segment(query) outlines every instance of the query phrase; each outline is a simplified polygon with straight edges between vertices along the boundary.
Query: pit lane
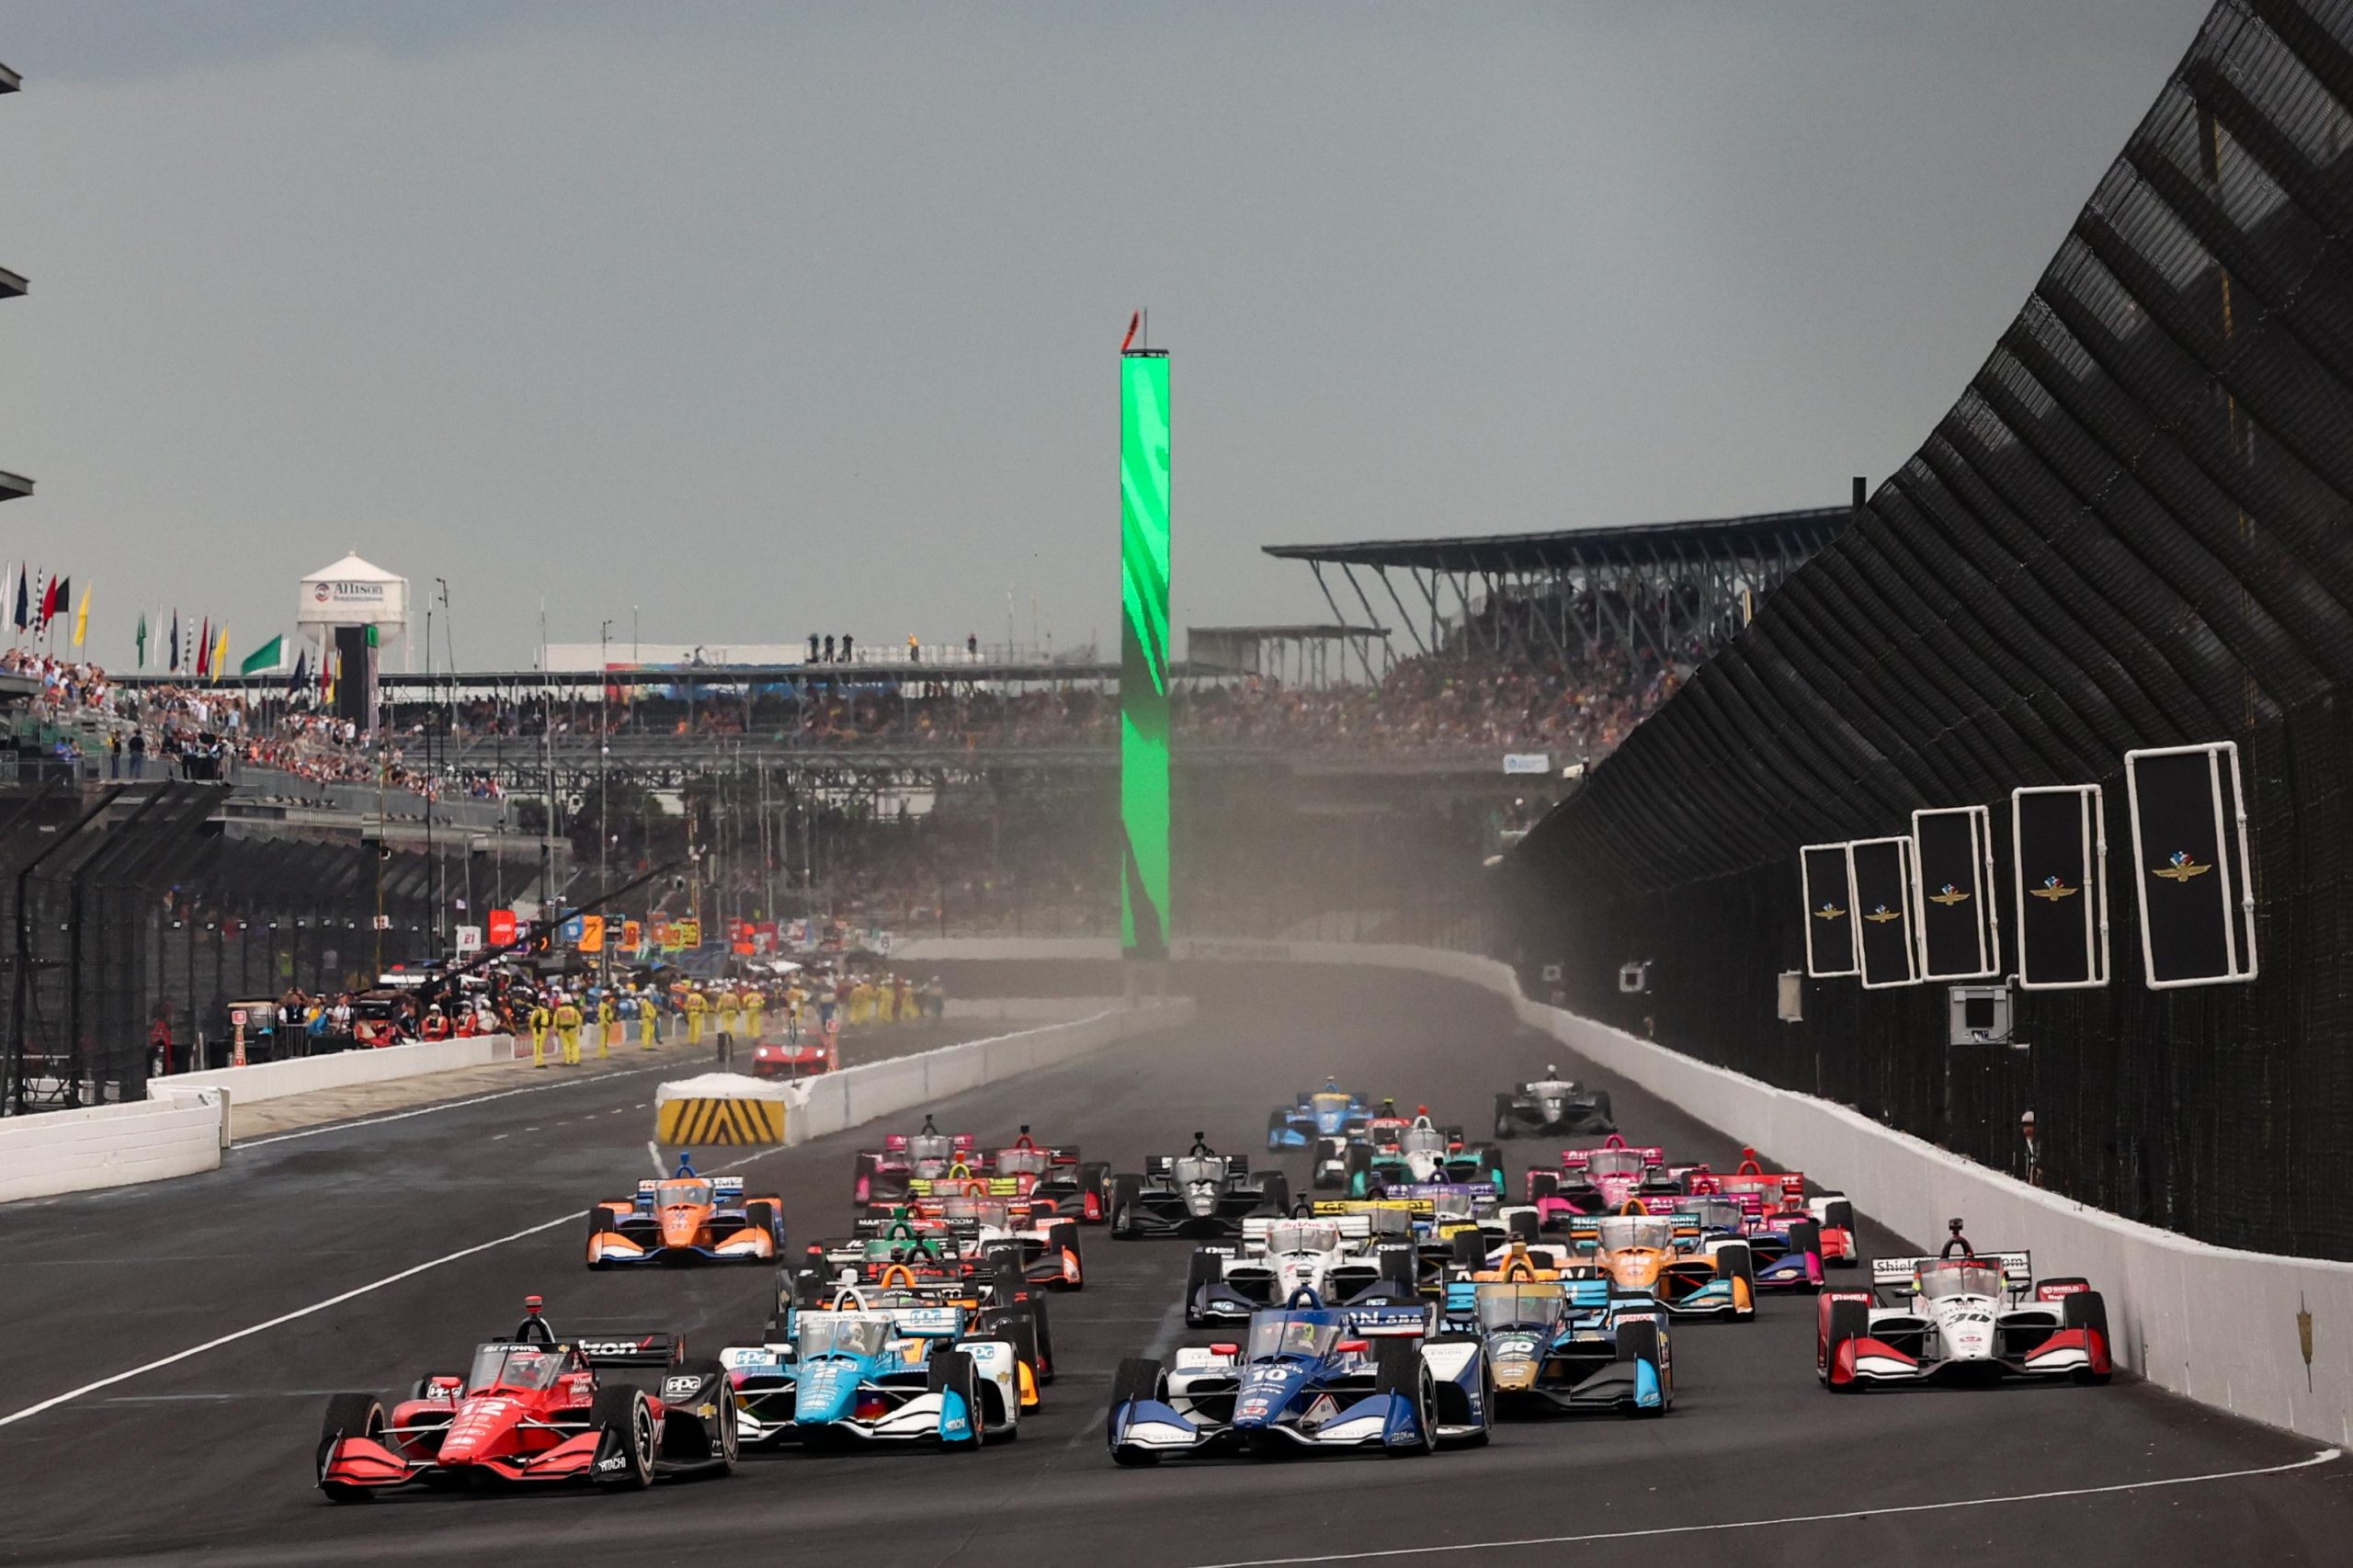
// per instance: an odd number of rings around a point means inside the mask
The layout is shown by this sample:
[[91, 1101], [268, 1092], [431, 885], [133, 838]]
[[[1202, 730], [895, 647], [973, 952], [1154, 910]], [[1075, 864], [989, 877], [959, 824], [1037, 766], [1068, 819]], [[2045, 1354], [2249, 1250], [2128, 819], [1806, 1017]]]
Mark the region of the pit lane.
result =
[[[1115, 1469], [1101, 1450], [1102, 1411], [1115, 1361], [1176, 1337], [1186, 1245], [1087, 1238], [1088, 1289], [1053, 1303], [1063, 1374], [1017, 1442], [963, 1458], [912, 1450], [751, 1457], [733, 1479], [611, 1498], [557, 1490], [479, 1497], [402, 1496], [340, 1509], [321, 1500], [308, 1471], [324, 1388], [397, 1389], [425, 1370], [458, 1369], [476, 1338], [508, 1327], [530, 1291], [568, 1333], [672, 1326], [699, 1352], [751, 1331], [764, 1314], [765, 1271], [586, 1272], [572, 1217], [637, 1179], [651, 1116], [642, 1082], [590, 1080], [558, 1091], [234, 1153], [218, 1174], [0, 1211], [0, 1321], [14, 1348], [0, 1377], [0, 1415], [305, 1308], [310, 1311], [0, 1427], [0, 1471], [16, 1504], [0, 1562], [761, 1562], [813, 1557], [860, 1563], [1189, 1564], [1333, 1561], [1636, 1563], [1705, 1551], [1766, 1562], [1862, 1557], [1877, 1562], [2347, 1561], [2351, 1462], [2241, 1475], [2311, 1459], [2313, 1446], [2121, 1380], [2109, 1389], [1888, 1390], [1833, 1400], [1813, 1380], [1811, 1300], [1769, 1299], [1754, 1324], [1689, 1324], [1676, 1332], [1677, 1408], [1665, 1420], [1577, 1419], [1502, 1426], [1489, 1449], [1408, 1461], [1363, 1457]], [[997, 1138], [1021, 1121], [1126, 1168], [1204, 1128], [1219, 1146], [1257, 1152], [1268, 1106], [1324, 1074], [1476, 1125], [1495, 1089], [1559, 1054], [1516, 1031], [1495, 998], [1427, 977], [1194, 965], [1183, 971], [1202, 1009], [1188, 1030], [946, 1101], [940, 1121]], [[796, 1239], [844, 1229], [849, 1149], [881, 1131], [870, 1128], [746, 1163], [748, 1187], [782, 1191]], [[1634, 1088], [1586, 1072], [1609, 1089], [1629, 1134], [1723, 1165], [1738, 1148]], [[1866, 1251], [1913, 1250], [1866, 1221]], [[1514, 1175], [1550, 1147], [1511, 1143]]]

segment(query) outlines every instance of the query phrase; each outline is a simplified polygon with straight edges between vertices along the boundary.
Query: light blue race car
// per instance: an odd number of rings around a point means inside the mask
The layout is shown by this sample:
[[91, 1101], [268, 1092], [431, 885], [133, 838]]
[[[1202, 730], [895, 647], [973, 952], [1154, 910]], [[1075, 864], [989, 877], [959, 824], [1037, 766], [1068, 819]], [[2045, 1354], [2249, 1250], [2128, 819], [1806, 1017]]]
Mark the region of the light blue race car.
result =
[[967, 1315], [961, 1307], [904, 1302], [887, 1294], [871, 1305], [868, 1293], [848, 1289], [825, 1309], [795, 1309], [786, 1316], [779, 1338], [756, 1346], [728, 1347], [721, 1357], [733, 1385], [741, 1442], [747, 1447], [829, 1441], [931, 1441], [950, 1451], [975, 1450], [985, 1438], [1015, 1436], [1020, 1410], [1018, 1353], [1010, 1339], [967, 1335]]
[[1269, 1112], [1267, 1147], [1270, 1151], [1309, 1147], [1319, 1138], [1343, 1139], [1370, 1121], [1372, 1113], [1364, 1098], [1341, 1089], [1336, 1080], [1328, 1079], [1324, 1090], [1298, 1094], [1291, 1103]]

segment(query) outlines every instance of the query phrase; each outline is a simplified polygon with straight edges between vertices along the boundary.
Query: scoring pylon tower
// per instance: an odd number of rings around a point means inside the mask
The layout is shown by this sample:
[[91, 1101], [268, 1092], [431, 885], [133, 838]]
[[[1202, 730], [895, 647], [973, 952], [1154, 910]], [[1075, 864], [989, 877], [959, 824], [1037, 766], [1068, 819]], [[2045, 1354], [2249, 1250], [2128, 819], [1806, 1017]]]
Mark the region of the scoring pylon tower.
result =
[[1168, 654], [1170, 563], [1170, 427], [1167, 353], [1132, 347], [1133, 328], [1121, 355], [1121, 524], [1122, 621], [1120, 695], [1121, 747], [1120, 797], [1123, 852], [1121, 881], [1122, 945], [1127, 957], [1165, 959], [1168, 940], [1170, 812]]

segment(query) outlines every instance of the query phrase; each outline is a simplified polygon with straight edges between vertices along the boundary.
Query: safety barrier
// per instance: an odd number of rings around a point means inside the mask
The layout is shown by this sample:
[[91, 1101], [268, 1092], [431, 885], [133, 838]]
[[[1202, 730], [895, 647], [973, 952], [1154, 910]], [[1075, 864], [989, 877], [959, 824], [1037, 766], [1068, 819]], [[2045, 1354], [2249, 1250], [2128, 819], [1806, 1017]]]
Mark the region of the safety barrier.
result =
[[788, 1085], [733, 1074], [709, 1074], [656, 1086], [656, 1142], [670, 1146], [776, 1144], [785, 1142]]
[[[2353, 1265], [2217, 1247], [2080, 1205], [1883, 1126], [1846, 1107], [1777, 1087], [1523, 996], [1510, 967], [1475, 955], [1394, 945], [1180, 939], [1171, 947], [1176, 960], [1349, 964], [1409, 970], [1461, 982], [1511, 999], [1520, 1022], [1787, 1166], [1852, 1196], [1860, 1209], [1916, 1245], [1942, 1241], [1947, 1219], [1965, 1218], [1972, 1238], [1992, 1248], [2032, 1250], [2042, 1274], [2084, 1276], [2106, 1295], [2117, 1361], [2152, 1382], [2211, 1406], [2336, 1444], [2353, 1444]], [[909, 960], [1090, 960], [1117, 957], [1115, 945], [1097, 942], [970, 938], [910, 942]]]
[[218, 1089], [180, 1091], [170, 1097], [0, 1119], [0, 1202], [129, 1185], [217, 1169], [226, 1137], [227, 1098]]
[[1087, 1017], [947, 1047], [790, 1083], [785, 1141], [795, 1144], [888, 1115], [924, 1106], [1015, 1074], [1060, 1063], [1120, 1040], [1190, 1023], [1194, 1010], [1190, 998], [1172, 998], [1115, 1007]]
[[156, 1082], [155, 1088], [212, 1086], [227, 1089], [235, 1103], [250, 1103], [313, 1091], [395, 1079], [510, 1060], [514, 1055], [514, 1038], [502, 1032], [373, 1049], [359, 1049], [277, 1062], [175, 1075]]

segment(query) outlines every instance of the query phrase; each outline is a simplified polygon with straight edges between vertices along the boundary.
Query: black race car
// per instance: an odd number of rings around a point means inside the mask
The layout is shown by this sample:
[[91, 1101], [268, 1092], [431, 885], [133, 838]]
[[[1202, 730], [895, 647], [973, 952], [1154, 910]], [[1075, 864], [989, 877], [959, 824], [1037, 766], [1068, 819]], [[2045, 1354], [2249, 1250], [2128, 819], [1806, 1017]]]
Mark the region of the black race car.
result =
[[1197, 1131], [1191, 1149], [1180, 1156], [1148, 1156], [1143, 1172], [1115, 1175], [1110, 1188], [1110, 1233], [1114, 1240], [1162, 1235], [1205, 1239], [1240, 1235], [1245, 1218], [1283, 1216], [1290, 1203], [1287, 1176], [1279, 1171], [1251, 1173], [1246, 1156], [1216, 1154]]
[[1618, 1130], [1612, 1117], [1610, 1098], [1606, 1091], [1587, 1089], [1574, 1082], [1562, 1079], [1555, 1066], [1548, 1064], [1542, 1077], [1495, 1096], [1495, 1137], [1499, 1138], [1611, 1132]]

